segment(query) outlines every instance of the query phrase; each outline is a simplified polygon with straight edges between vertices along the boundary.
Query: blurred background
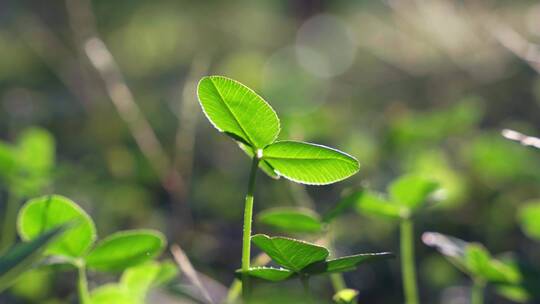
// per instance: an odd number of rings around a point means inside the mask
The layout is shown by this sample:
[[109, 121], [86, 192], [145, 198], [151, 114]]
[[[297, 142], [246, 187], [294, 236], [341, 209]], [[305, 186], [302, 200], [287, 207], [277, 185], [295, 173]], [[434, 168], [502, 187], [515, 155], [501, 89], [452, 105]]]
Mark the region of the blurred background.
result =
[[[401, 174], [414, 172], [428, 175], [439, 182], [444, 190], [443, 201], [430, 206], [416, 220], [419, 286], [423, 303], [468, 303], [470, 280], [419, 239], [423, 231], [436, 231], [484, 244], [494, 255], [510, 252], [533, 267], [540, 268], [540, 242], [528, 238], [519, 227], [516, 210], [526, 202], [540, 198], [540, 152], [504, 139], [499, 132], [506, 127], [531, 135], [540, 134], [540, 4], [536, 1], [464, 1], [436, 0], [338, 1], [307, 0], [279, 1], [68, 0], [56, 1], [0, 0], [0, 137], [6, 145], [17, 145], [23, 133], [37, 132], [50, 146], [33, 154], [44, 158], [53, 169], [35, 185], [13, 186], [3, 182], [1, 202], [13, 191], [23, 199], [53, 192], [72, 198], [93, 216], [101, 236], [123, 228], [158, 228], [185, 251], [196, 269], [224, 286], [229, 286], [240, 263], [243, 202], [250, 162], [233, 141], [215, 131], [203, 115], [196, 98], [196, 83], [203, 75], [216, 74], [232, 77], [256, 90], [274, 107], [282, 121], [281, 138], [311, 141], [339, 148], [357, 157], [362, 165], [360, 173], [338, 185], [305, 188], [282, 179], [276, 182], [259, 173], [254, 213], [276, 206], [308, 206], [321, 213], [331, 209], [348, 189], [364, 187], [384, 192], [387, 184]], [[353, 208], [332, 225], [336, 255], [373, 251], [399, 251], [398, 224], [358, 214]], [[360, 290], [360, 303], [402, 303], [401, 277], [398, 259], [365, 266], [344, 276], [349, 287]], [[74, 303], [73, 274], [42, 271], [29, 274], [0, 299], [0, 303]], [[261, 303], [279, 303], [275, 296], [302, 293], [298, 282], [260, 285]], [[331, 299], [332, 289], [327, 277], [316, 278], [313, 289], [320, 299]], [[486, 303], [512, 303], [488, 289]], [[111, 279], [91, 275], [91, 285]], [[255, 232], [272, 232], [255, 222]]]

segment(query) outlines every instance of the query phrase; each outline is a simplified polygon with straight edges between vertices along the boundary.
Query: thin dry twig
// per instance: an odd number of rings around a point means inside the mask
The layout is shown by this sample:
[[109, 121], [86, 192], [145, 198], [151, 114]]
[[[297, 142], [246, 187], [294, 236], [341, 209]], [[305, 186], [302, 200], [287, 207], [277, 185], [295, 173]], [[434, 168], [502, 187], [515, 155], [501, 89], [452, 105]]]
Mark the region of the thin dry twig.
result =
[[174, 259], [178, 266], [190, 281], [199, 291], [206, 301], [213, 304], [214, 302], [210, 295], [208, 291], [203, 285], [200, 280], [196, 270], [195, 270], [188, 257], [178, 245], [174, 244], [170, 249]]
[[172, 172], [173, 161], [168, 156], [149, 122], [139, 107], [116, 61], [97, 31], [90, 0], [66, 0], [66, 5], [71, 25], [77, 44], [88, 58], [91, 65], [98, 73], [113, 104], [122, 119], [126, 124], [141, 151], [161, 180], [164, 187], [176, 201], [183, 201], [185, 197], [185, 189], [181, 174]]
[[526, 63], [540, 75], [540, 46], [530, 42], [512, 28], [491, 15], [487, 16], [482, 19], [486, 21], [481, 23], [486, 31], [501, 45]]
[[535, 137], [526, 135], [517, 131], [509, 129], [503, 129], [501, 132], [502, 136], [510, 140], [516, 141], [525, 146], [529, 146], [534, 147], [540, 149], [540, 138]]
[[135, 140], [143, 153], [160, 177], [164, 178], [170, 166], [170, 161], [148, 121], [135, 102], [134, 98], [110, 52], [102, 40], [95, 36], [86, 41], [84, 45], [84, 49], [88, 57], [93, 65], [99, 73], [106, 87], [108, 93], [116, 109], [130, 130]]
[[184, 183], [184, 187], [189, 188], [192, 171], [193, 161], [193, 153], [195, 141], [195, 133], [198, 116], [192, 114], [196, 112], [197, 102], [196, 94], [197, 86], [197, 81], [208, 71], [209, 65], [208, 59], [204, 56], [199, 56], [193, 60], [189, 74], [183, 85], [181, 93], [181, 98], [178, 106], [175, 112], [178, 118], [178, 126], [175, 141], [175, 151], [173, 165], [177, 172], [182, 174]]

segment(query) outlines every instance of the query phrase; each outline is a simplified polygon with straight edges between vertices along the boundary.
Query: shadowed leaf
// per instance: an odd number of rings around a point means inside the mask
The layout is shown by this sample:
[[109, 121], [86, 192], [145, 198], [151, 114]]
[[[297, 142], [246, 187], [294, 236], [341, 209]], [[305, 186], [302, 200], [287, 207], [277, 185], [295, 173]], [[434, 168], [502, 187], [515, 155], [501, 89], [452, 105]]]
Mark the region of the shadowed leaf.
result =
[[[251, 267], [247, 273], [249, 276], [269, 281], [274, 282], [282, 281], [291, 278], [295, 273], [290, 270], [282, 268], [268, 267]], [[237, 270], [236, 275], [240, 278], [242, 274], [241, 270]]]
[[34, 239], [32, 241], [19, 243], [10, 248], [4, 255], [0, 257], [0, 292], [8, 287], [21, 275], [28, 270], [42, 257], [43, 249], [58, 236], [64, 232], [66, 228], [64, 225], [50, 230]]
[[302, 273], [306, 273], [311, 275], [320, 274], [324, 274], [346, 272], [355, 270], [358, 266], [364, 263], [371, 262], [393, 258], [395, 257], [393, 253], [384, 252], [382, 253], [371, 253], [359, 254], [332, 259], [325, 261], [317, 262], [309, 266], [302, 270]]
[[262, 234], [258, 234], [253, 236], [252, 237], [252, 242], [269, 256], [273, 260], [280, 265], [296, 272], [300, 271], [307, 266], [313, 263], [324, 260], [328, 257], [329, 253], [327, 249], [321, 246], [294, 239], [282, 237], [272, 237]]

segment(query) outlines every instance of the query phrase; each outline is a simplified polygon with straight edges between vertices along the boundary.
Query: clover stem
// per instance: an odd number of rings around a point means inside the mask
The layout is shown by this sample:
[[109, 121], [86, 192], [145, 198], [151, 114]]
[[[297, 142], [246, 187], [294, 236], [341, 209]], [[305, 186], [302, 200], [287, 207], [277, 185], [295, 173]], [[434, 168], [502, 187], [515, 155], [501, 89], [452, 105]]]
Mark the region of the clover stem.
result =
[[339, 291], [347, 288], [342, 274], [340, 273], [334, 273], [329, 275], [331, 280], [332, 286], [335, 292], [339, 292]]
[[15, 242], [16, 236], [16, 225], [17, 211], [19, 203], [17, 196], [13, 194], [10, 194], [7, 200], [5, 212], [4, 223], [3, 230], [0, 242], [0, 252], [3, 252], [9, 248]]
[[473, 279], [473, 285], [471, 291], [471, 304], [483, 304], [483, 295], [485, 286], [485, 282], [482, 280], [477, 279]]
[[[331, 283], [335, 293], [339, 292], [339, 291], [347, 288], [344, 278], [342, 273], [331, 273], [330, 276]], [[332, 223], [329, 223], [329, 232], [327, 232], [328, 243], [328, 247], [330, 251], [333, 251], [334, 245], [334, 234], [330, 232], [335, 230], [336, 229], [331, 229], [332, 227]]]
[[242, 293], [244, 298], [248, 297], [250, 288], [249, 283], [249, 277], [247, 273], [250, 267], [251, 238], [251, 232], [253, 209], [253, 196], [255, 185], [256, 175], [260, 159], [258, 157], [256, 153], [253, 157], [253, 159], [249, 179], [248, 189], [245, 200], [244, 221], [243, 231], [242, 262]]
[[85, 263], [79, 263], [77, 264], [78, 274], [78, 286], [79, 302], [82, 304], [88, 304], [90, 303], [90, 299], [86, 274], [86, 268], [84, 264]]
[[418, 304], [418, 293], [416, 279], [415, 259], [414, 248], [414, 229], [412, 220], [409, 218], [405, 218], [401, 220], [400, 229], [401, 257], [402, 278], [404, 287], [405, 299], [405, 304]]
[[309, 281], [309, 277], [307, 276], [301, 276], [300, 278], [306, 298], [310, 304], [312, 302], [311, 293], [310, 295]]

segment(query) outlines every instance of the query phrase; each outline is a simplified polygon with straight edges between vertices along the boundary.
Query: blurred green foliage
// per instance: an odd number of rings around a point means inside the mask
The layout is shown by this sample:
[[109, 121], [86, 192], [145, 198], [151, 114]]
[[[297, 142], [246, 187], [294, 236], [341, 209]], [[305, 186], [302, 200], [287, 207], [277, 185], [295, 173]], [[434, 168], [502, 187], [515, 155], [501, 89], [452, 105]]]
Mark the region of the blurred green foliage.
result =
[[[138, 227], [157, 228], [183, 247], [196, 268], [227, 286], [233, 279], [241, 246], [242, 204], [248, 165], [235, 144], [215, 133], [195, 106], [194, 74], [223, 74], [247, 84], [271, 102], [281, 117], [283, 137], [340, 147], [362, 162], [362, 171], [351, 179], [338, 185], [296, 190], [285, 181], [275, 182], [261, 175], [256, 213], [270, 206], [314, 207], [319, 213], [332, 209], [345, 188], [383, 190], [390, 181], [407, 172], [434, 179], [442, 187], [428, 212], [417, 215], [416, 231], [436, 230], [481, 243], [492, 252], [514, 251], [517, 259], [533, 270], [540, 268], [540, 249], [531, 229], [540, 218], [518, 210], [540, 196], [540, 152], [500, 137], [500, 129], [511, 128], [539, 136], [540, 77], [530, 66], [505, 48], [494, 31], [509, 28], [534, 46], [540, 38], [538, 1], [526, 0], [465, 3], [446, 0], [423, 1], [183, 1], [118, 1], [90, 0], [94, 19], [88, 23], [84, 13], [70, 19], [75, 11], [64, 2], [10, 1], [0, 4], [0, 208], [4, 211], [8, 197], [26, 198], [56, 192], [76, 200], [94, 219], [100, 235]], [[109, 97], [101, 79], [86, 57], [76, 29], [94, 22], [115, 60], [135, 99], [170, 158], [177, 159], [185, 190], [179, 197], [173, 196], [145, 157]], [[384, 250], [397, 251], [396, 225], [356, 214], [352, 210], [332, 222], [333, 246], [338, 257], [356, 252]], [[468, 281], [417, 240], [417, 252], [421, 297], [424, 303], [452, 303], [451, 291], [468, 285]], [[358, 300], [365, 303], [399, 303], [402, 299], [397, 262], [368, 265], [344, 276], [349, 287], [359, 290]], [[0, 296], [0, 303], [68, 303], [73, 297], [70, 277], [51, 275], [27, 275], [13, 288]], [[262, 285], [254, 288], [260, 303], [302, 299], [299, 285], [290, 282], [280, 286]], [[330, 300], [333, 293], [328, 280], [314, 281], [316, 295]], [[194, 143], [182, 137], [180, 150], [176, 142], [178, 130], [190, 130]], [[506, 303], [504, 298], [490, 292], [488, 303]], [[115, 277], [89, 277], [99, 283], [115, 282]], [[197, 71], [196, 62], [206, 61], [207, 71]], [[485, 24], [486, 16], [493, 17], [499, 26]], [[75, 8], [84, 9], [84, 1], [77, 0]], [[254, 232], [267, 232], [263, 225]], [[180, 108], [189, 109], [183, 117]]]

